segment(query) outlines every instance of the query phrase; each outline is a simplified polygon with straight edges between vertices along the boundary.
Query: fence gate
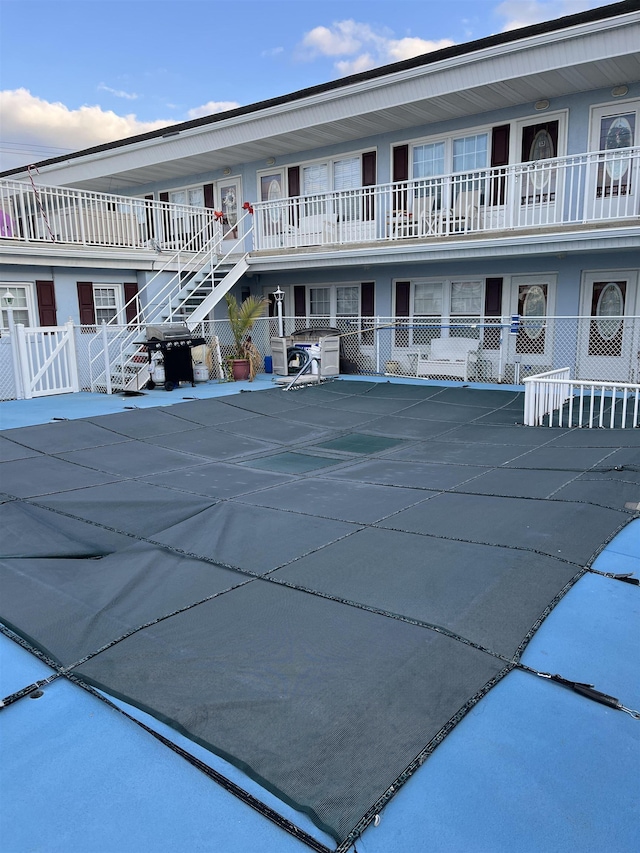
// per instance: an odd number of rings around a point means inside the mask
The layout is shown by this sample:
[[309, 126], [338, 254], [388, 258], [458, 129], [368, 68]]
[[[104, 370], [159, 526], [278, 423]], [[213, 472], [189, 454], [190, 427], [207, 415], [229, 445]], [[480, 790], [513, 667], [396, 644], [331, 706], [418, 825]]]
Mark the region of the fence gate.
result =
[[17, 374], [16, 378], [18, 395], [28, 399], [36, 397], [75, 392], [80, 391], [78, 376], [73, 323], [58, 327], [25, 328], [22, 324], [15, 324], [17, 351]]

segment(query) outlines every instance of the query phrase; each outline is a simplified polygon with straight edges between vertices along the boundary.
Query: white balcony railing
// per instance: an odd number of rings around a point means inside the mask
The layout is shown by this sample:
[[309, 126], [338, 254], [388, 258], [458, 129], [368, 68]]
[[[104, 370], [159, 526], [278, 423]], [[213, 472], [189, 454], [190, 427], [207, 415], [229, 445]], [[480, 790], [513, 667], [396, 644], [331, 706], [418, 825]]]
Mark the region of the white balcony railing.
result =
[[381, 241], [397, 241], [412, 238], [445, 238], [452, 235], [492, 233], [507, 230], [627, 221], [640, 216], [640, 194], [637, 184], [640, 174], [640, 147], [584, 154], [456, 174], [451, 174], [352, 189], [256, 203], [254, 248], [262, 250]]
[[[415, 238], [447, 239], [456, 235], [479, 235], [535, 228], [606, 224], [611, 227], [640, 217], [640, 146], [610, 151], [589, 153], [456, 174], [449, 174], [333, 192], [255, 203], [254, 250], [293, 249], [314, 246], [338, 246], [368, 242], [395, 242]], [[202, 235], [203, 246], [222, 233], [222, 226], [213, 210], [128, 197], [4, 180], [0, 181], [0, 239], [32, 244], [67, 244], [126, 249], [159, 248], [173, 252], [194, 244], [194, 235]]]
[[[222, 239], [222, 226], [212, 209], [186, 206], [137, 198], [82, 191], [3, 179], [0, 183], [0, 240], [9, 240], [32, 244], [62, 244], [129, 249], [156, 248], [172, 251], [182, 249], [188, 244], [197, 250], [219, 235]], [[193, 244], [197, 234], [202, 245]]]

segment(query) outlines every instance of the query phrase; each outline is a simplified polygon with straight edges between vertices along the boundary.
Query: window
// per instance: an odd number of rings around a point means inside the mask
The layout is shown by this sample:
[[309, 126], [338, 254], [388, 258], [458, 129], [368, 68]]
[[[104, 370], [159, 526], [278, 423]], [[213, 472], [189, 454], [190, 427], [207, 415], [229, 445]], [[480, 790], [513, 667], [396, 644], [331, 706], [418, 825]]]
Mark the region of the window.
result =
[[181, 205], [186, 205], [194, 207], [204, 207], [204, 192], [202, 186], [174, 191], [169, 193], [169, 199], [172, 204]]
[[[414, 190], [414, 198], [419, 199], [429, 198], [428, 208], [430, 212], [432, 206], [438, 209], [443, 206], [443, 199], [450, 199], [451, 205], [459, 198], [462, 205], [463, 193], [473, 193], [477, 195], [476, 205], [483, 202], [481, 195], [483, 171], [489, 164], [489, 132], [484, 132], [467, 136], [414, 145], [412, 151], [412, 178], [419, 181]], [[452, 180], [451, 186], [447, 187], [441, 177], [449, 173], [459, 176]], [[464, 205], [469, 199], [464, 195]]]
[[486, 133], [459, 139], [454, 139], [453, 144], [453, 171], [456, 172], [468, 171], [485, 168], [488, 162], [488, 134]]
[[357, 316], [359, 313], [360, 290], [358, 286], [342, 286], [336, 288], [336, 316], [344, 317], [345, 316]]
[[451, 314], [472, 317], [481, 315], [483, 282], [479, 280], [475, 281], [463, 281], [451, 283]]
[[338, 286], [309, 287], [308, 291], [309, 309], [309, 316], [329, 318], [332, 324], [337, 318], [352, 317], [360, 316], [360, 308], [361, 290], [360, 285], [342, 285]]
[[11, 282], [6, 283], [0, 283], [0, 300], [1, 308], [2, 328], [8, 328], [9, 323], [8, 319], [7, 304], [4, 298], [4, 294], [8, 291], [12, 294], [14, 298], [12, 307], [14, 323], [28, 326], [32, 325], [32, 297], [30, 284], [18, 284]]
[[119, 310], [118, 289], [114, 286], [110, 286], [94, 285], [93, 291], [94, 295], [95, 317], [95, 321], [99, 326], [103, 322], [108, 322], [115, 318]]
[[[335, 199], [329, 207], [337, 216], [340, 221], [347, 221], [359, 218], [359, 211], [360, 207], [356, 194], [350, 197], [347, 190], [358, 189], [362, 186], [361, 167], [361, 156], [333, 160], [323, 163], [310, 164], [302, 167], [302, 195], [308, 197], [322, 195], [332, 190], [337, 193], [348, 195]], [[316, 198], [305, 203], [305, 215], [310, 216], [327, 213], [328, 207], [326, 198]]]
[[466, 280], [416, 281], [411, 283], [409, 306], [409, 329], [403, 340], [398, 337], [396, 343], [401, 346], [416, 345], [426, 345], [435, 337], [480, 337], [481, 331], [476, 320], [484, 315], [485, 279]]
[[331, 307], [330, 288], [326, 287], [320, 288], [309, 288], [309, 312], [311, 316], [329, 316], [331, 312]]
[[433, 177], [445, 174], [450, 172], [454, 173], [467, 172], [486, 168], [488, 164], [488, 132], [474, 135], [413, 146], [413, 178]]

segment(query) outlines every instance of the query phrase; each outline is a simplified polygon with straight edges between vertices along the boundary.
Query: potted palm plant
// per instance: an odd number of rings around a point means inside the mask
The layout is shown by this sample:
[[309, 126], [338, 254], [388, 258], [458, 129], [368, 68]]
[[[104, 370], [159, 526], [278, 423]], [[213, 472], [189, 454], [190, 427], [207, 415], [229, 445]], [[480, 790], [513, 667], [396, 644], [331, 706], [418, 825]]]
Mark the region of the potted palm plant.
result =
[[260, 368], [261, 356], [248, 335], [256, 320], [263, 316], [268, 300], [262, 297], [254, 296], [249, 296], [240, 304], [233, 295], [227, 293], [225, 297], [233, 340], [233, 353], [227, 360], [229, 365], [231, 378], [235, 381], [248, 379], [252, 380]]

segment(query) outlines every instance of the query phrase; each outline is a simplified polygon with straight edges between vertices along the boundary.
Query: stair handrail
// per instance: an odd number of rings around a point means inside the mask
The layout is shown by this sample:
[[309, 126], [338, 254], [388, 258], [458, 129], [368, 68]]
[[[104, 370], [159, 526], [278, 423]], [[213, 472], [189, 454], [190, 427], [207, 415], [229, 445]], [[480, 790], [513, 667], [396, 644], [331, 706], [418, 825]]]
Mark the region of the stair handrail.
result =
[[[120, 349], [114, 361], [119, 364], [123, 377], [125, 366], [131, 362], [131, 356], [126, 355], [128, 348], [132, 346], [139, 335], [141, 326], [151, 324], [155, 318], [160, 323], [169, 323], [178, 316], [187, 321], [183, 315], [185, 304], [191, 294], [191, 290], [178, 303], [175, 308], [169, 308], [168, 316], [158, 318], [157, 313], [164, 310], [174, 295], [178, 295], [189, 283], [185, 284], [179, 279], [183, 270], [179, 268], [157, 295], [155, 308], [149, 313], [149, 305], [139, 310], [135, 316], [122, 327], [120, 331], [110, 343]], [[229, 257], [235, 253], [237, 248], [253, 231], [253, 224], [236, 239], [232, 246], [214, 265], [213, 258], [218, 255], [212, 251], [214, 246], [219, 247], [224, 239], [224, 234], [220, 231], [221, 237], [216, 241], [212, 237], [201, 251], [194, 254], [190, 259], [190, 267], [195, 267], [193, 271], [195, 275], [211, 262], [210, 274], [213, 282], [216, 271], [228, 261]], [[98, 338], [97, 334], [89, 343], [89, 360], [92, 390], [106, 371], [100, 371], [94, 381], [93, 377], [93, 364], [103, 356], [103, 346], [96, 354], [92, 355], [92, 346]], [[171, 264], [178, 260], [183, 249], [177, 251], [167, 263], [147, 283], [144, 288], [129, 301], [127, 305], [134, 303], [142, 292]], [[252, 214], [250, 209], [236, 223], [236, 229]], [[167, 290], [177, 277], [179, 286], [171, 288], [167, 296]], [[106, 325], [116, 326], [114, 317]], [[166, 297], [159, 302], [157, 296], [162, 294]], [[202, 231], [193, 237], [190, 243], [201, 235]], [[126, 305], [122, 310], [126, 313]], [[205, 259], [199, 262], [203, 255]]]

